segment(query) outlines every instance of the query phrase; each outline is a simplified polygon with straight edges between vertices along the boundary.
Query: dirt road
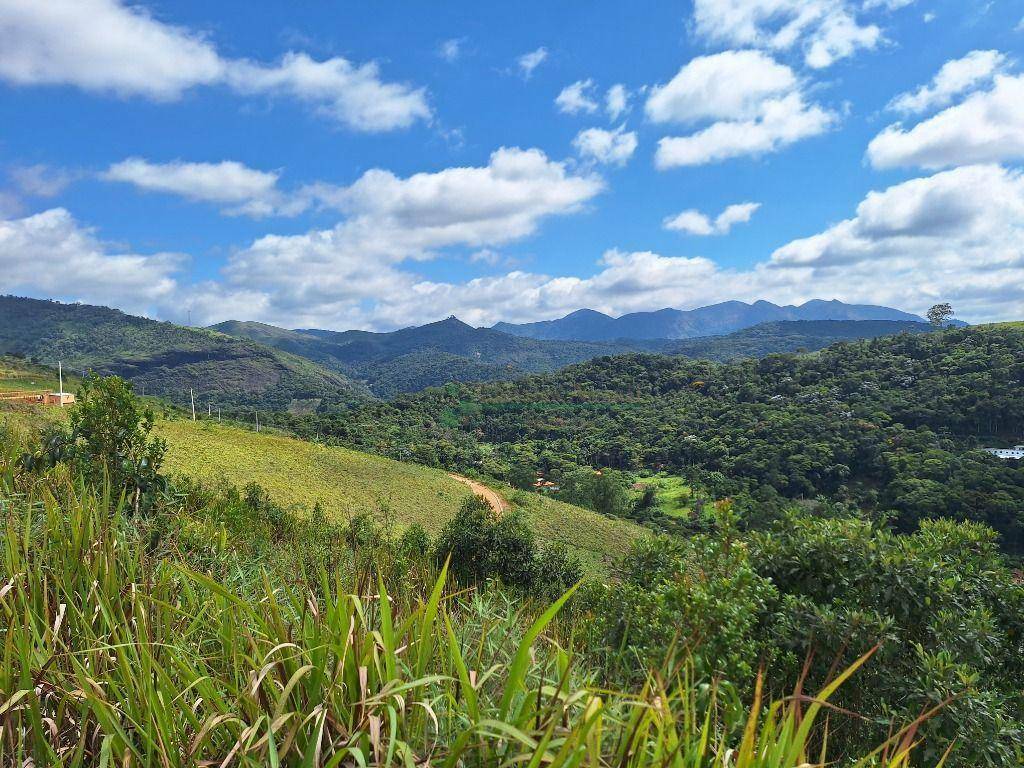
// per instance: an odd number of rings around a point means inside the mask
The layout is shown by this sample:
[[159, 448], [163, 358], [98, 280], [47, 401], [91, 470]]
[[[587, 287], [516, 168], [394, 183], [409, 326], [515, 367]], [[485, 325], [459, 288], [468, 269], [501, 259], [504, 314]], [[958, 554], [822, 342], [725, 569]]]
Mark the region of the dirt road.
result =
[[510, 509], [508, 502], [500, 495], [490, 488], [478, 482], [454, 473], [448, 475], [457, 481], [466, 485], [477, 495], [483, 497], [495, 512], [496, 514], [501, 515]]

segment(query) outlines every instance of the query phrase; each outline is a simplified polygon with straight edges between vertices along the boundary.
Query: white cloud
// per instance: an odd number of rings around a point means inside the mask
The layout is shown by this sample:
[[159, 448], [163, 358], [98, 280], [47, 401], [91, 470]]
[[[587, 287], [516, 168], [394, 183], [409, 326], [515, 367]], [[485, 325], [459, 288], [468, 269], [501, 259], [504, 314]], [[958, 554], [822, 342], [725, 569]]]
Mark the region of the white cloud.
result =
[[881, 192], [871, 192], [859, 206], [855, 217], [841, 222], [812, 237], [797, 240], [775, 251], [766, 270], [814, 285], [845, 287], [843, 294], [854, 299], [874, 297], [877, 303], [889, 303], [919, 312], [935, 300], [950, 299], [961, 314], [978, 320], [1018, 318], [1024, 313], [1024, 179], [1020, 173], [991, 165], [963, 167], [896, 185]]
[[589, 79], [574, 82], [562, 89], [556, 98], [555, 103], [559, 111], [566, 114], [576, 114], [581, 112], [590, 113], [597, 112], [598, 104], [593, 97], [594, 82]]
[[548, 52], [546, 48], [542, 46], [533, 51], [523, 54], [517, 58], [516, 62], [522, 76], [526, 79], [532, 77], [534, 70], [544, 62], [548, 56]]
[[772, 152], [799, 140], [821, 134], [834, 125], [838, 118], [835, 113], [805, 100], [799, 81], [790, 68], [757, 51], [729, 51], [690, 60], [667, 84], [652, 88], [645, 105], [646, 116], [653, 122], [692, 124], [712, 121], [710, 125], [687, 136], [661, 138], [656, 156], [656, 166], [661, 169], [710, 163], [734, 157]]
[[[453, 313], [474, 324], [489, 324], [499, 320], [524, 321], [560, 316], [584, 306], [614, 314], [672, 306], [685, 308], [728, 299], [765, 299], [785, 303], [824, 297], [848, 301], [886, 304], [920, 312], [939, 300], [951, 300], [961, 316], [978, 321], [1019, 317], [1024, 313], [1024, 180], [1019, 172], [984, 166], [963, 168], [908, 182], [868, 195], [853, 217], [816, 235], [783, 245], [767, 260], [745, 270], [725, 269], [708, 259], [611, 250], [602, 257], [593, 276], [555, 276], [518, 271], [456, 283], [425, 280], [392, 259], [357, 258], [366, 249], [342, 229], [292, 238], [265, 238], [239, 254], [229, 269], [225, 302], [237, 292], [253, 302], [249, 315], [268, 321], [334, 327], [395, 328]], [[230, 311], [208, 297], [211, 319], [225, 319]], [[743, 219], [738, 208], [733, 222]]]
[[652, 88], [645, 104], [646, 115], [652, 121], [658, 123], [690, 123], [705, 119], [752, 119], [761, 115], [766, 100], [786, 95], [798, 89], [797, 78], [789, 67], [776, 62], [769, 56], [757, 51], [727, 51], [718, 54], [696, 57], [688, 63], [666, 84]]
[[285, 55], [279, 64], [269, 66], [243, 61], [234, 62], [228, 67], [227, 82], [240, 92], [254, 94], [263, 93], [289, 95], [312, 104], [320, 112], [355, 130], [366, 131], [384, 131], [407, 127], [420, 120], [428, 120], [431, 115], [424, 90], [412, 88], [404, 84], [382, 82], [377, 63], [355, 65], [340, 56], [318, 62], [305, 54], [292, 52]]
[[[370, 169], [349, 187], [316, 181], [286, 192], [278, 186], [280, 173], [253, 169], [237, 161], [153, 163], [141, 158], [130, 158], [115, 164], [100, 175], [103, 180], [128, 183], [141, 190], [178, 195], [192, 201], [221, 204], [228, 215], [271, 216], [295, 216], [313, 207], [338, 211], [350, 217], [341, 225], [349, 235], [390, 237], [396, 244], [412, 242], [430, 232], [437, 242], [423, 241], [423, 248], [462, 243], [502, 242], [532, 233], [540, 219], [553, 213], [570, 213], [603, 189], [603, 180], [590, 173], [570, 173], [565, 163], [550, 161], [542, 151], [503, 147], [492, 154], [488, 166], [451, 168], [434, 173], [421, 173], [402, 179], [383, 169]], [[396, 245], [401, 258], [413, 255]], [[623, 147], [616, 145], [609, 151], [622, 153]]]
[[761, 207], [760, 203], [747, 202], [728, 206], [713, 220], [705, 214], [695, 209], [688, 209], [674, 216], [666, 218], [663, 223], [664, 228], [670, 230], [698, 236], [721, 235], [728, 234], [734, 225], [749, 222], [754, 213]]
[[625, 125], [613, 130], [606, 130], [599, 128], [591, 128], [579, 132], [573, 141], [573, 145], [581, 157], [587, 160], [604, 164], [625, 165], [635, 152], [638, 144], [636, 133], [625, 131]]
[[42, 164], [27, 166], [16, 166], [9, 169], [8, 174], [13, 183], [21, 193], [28, 196], [46, 198], [54, 197], [64, 191], [77, 177], [78, 173], [65, 169], [55, 168]]
[[863, 7], [867, 10], [878, 8], [883, 8], [892, 11], [907, 7], [913, 4], [917, 0], [865, 0]]
[[922, 18], [925, 24], [929, 24], [933, 22], [937, 18], [937, 14], [933, 12], [926, 12]]
[[852, 56], [857, 50], [875, 48], [883, 38], [879, 26], [859, 22], [856, 7], [844, 0], [694, 0], [694, 28], [698, 34], [711, 42], [736, 47], [754, 47], [775, 50], [787, 50], [800, 45], [807, 65], [816, 68], [828, 67], [837, 60]]
[[794, 93], [781, 98], [764, 101], [761, 117], [751, 120], [717, 122], [704, 129], [686, 137], [664, 137], [659, 142], [655, 162], [659, 169], [707, 164], [735, 157], [773, 152], [802, 139], [820, 135], [833, 126], [838, 119], [836, 114], [816, 105], [807, 105], [800, 94]]
[[[1024, 179], [1021, 172], [993, 166], [964, 167], [905, 182], [867, 196], [851, 218], [776, 249], [771, 257], [745, 270], [723, 268], [706, 258], [608, 250], [590, 276], [557, 276], [519, 271], [460, 282], [429, 281], [401, 262], [426, 257], [431, 249], [454, 245], [475, 248], [482, 263], [493, 261], [487, 249], [530, 230], [544, 217], [578, 209], [595, 190], [572, 182], [566, 168], [535, 151], [500, 150], [486, 167], [455, 169], [403, 179], [370, 179], [350, 201], [352, 217], [333, 229], [292, 236], [267, 235], [231, 255], [222, 280], [184, 287], [176, 278], [184, 263], [177, 255], [140, 256], [101, 242], [62, 209], [0, 224], [0, 271], [4, 291], [108, 303], [136, 312], [155, 305], [158, 316], [181, 319], [189, 309], [200, 323], [240, 317], [293, 326], [396, 328], [453, 313], [474, 324], [552, 318], [585, 306], [613, 314], [672, 306], [686, 308], [728, 299], [801, 302], [815, 297], [884, 304], [920, 313], [939, 300], [951, 300], [960, 316], [976, 322], [1024, 317]], [[479, 196], [490, 193], [493, 205], [480, 206]], [[531, 201], [539, 195], [547, 201], [535, 206]], [[538, 190], [537, 173], [547, 179]]]
[[629, 108], [629, 93], [623, 84], [615, 84], [608, 89], [605, 100], [605, 109], [610, 119], [614, 121], [627, 112]]
[[205, 163], [176, 161], [162, 164], [151, 163], [141, 158], [130, 158], [112, 165], [101, 176], [104, 180], [128, 183], [146, 191], [176, 194], [194, 201], [241, 204], [266, 198], [275, 194], [279, 173], [254, 170], [236, 161], [224, 161], [217, 163]]
[[967, 99], [908, 129], [899, 124], [890, 125], [870, 142], [867, 152], [868, 159], [874, 167], [879, 169], [914, 166], [932, 169], [964, 164], [1007, 161], [1024, 157], [1024, 76], [997, 75], [992, 90], [972, 94]]
[[888, 108], [902, 113], [911, 114], [927, 112], [932, 109], [948, 106], [954, 98], [989, 81], [998, 73], [1004, 70], [1009, 62], [1005, 55], [995, 50], [976, 50], [959, 59], [951, 60], [945, 63], [929, 84], [922, 86], [914, 92], [900, 94], [889, 103]]
[[465, 41], [464, 38], [453, 38], [441, 42], [437, 51], [438, 56], [444, 60], [450, 63], [457, 61], [460, 57], [462, 52], [462, 46]]
[[126, 252], [97, 238], [93, 230], [80, 226], [66, 209], [55, 208], [28, 217], [0, 221], [0, 286], [3, 292], [61, 298], [114, 305], [130, 311], [145, 313], [175, 297], [178, 286], [174, 275], [185, 265], [185, 258], [178, 254], [142, 255]]
[[224, 59], [209, 40], [189, 29], [160, 22], [139, 6], [127, 6], [117, 0], [0, 0], [0, 78], [17, 85], [69, 85], [91, 91], [168, 101], [180, 98], [186, 90], [201, 86], [226, 85], [243, 94], [267, 93], [288, 95], [313, 104], [317, 110], [355, 130], [376, 131], [400, 128], [431, 117], [424, 90], [382, 80], [376, 63], [356, 65], [339, 56], [319, 62], [302, 53], [288, 53], [278, 64], [268, 65], [241, 59]]
[[486, 166], [453, 168], [401, 178], [381, 169], [370, 170], [349, 187], [335, 188], [330, 203], [347, 215], [335, 228], [291, 236], [267, 235], [233, 254], [224, 270], [224, 281], [196, 291], [189, 300], [196, 316], [223, 320], [232, 295], [245, 294], [262, 319], [300, 324], [371, 324], [390, 328], [438, 311], [439, 304], [430, 306], [421, 278], [399, 266], [402, 262], [434, 258], [442, 248], [459, 247], [474, 249], [486, 263], [488, 250], [534, 233], [545, 218], [577, 212], [605, 187], [596, 175], [572, 172], [566, 164], [550, 160], [541, 151], [503, 148], [494, 152]]

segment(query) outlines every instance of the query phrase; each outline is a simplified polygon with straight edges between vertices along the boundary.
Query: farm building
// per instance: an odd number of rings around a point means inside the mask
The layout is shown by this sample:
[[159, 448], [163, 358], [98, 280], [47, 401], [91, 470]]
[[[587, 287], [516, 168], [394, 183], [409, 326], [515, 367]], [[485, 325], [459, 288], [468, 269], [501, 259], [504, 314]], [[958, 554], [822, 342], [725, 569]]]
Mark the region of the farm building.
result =
[[75, 403], [75, 395], [70, 393], [26, 391], [9, 391], [0, 393], [0, 401], [22, 404], [39, 404], [55, 406], [69, 405]]

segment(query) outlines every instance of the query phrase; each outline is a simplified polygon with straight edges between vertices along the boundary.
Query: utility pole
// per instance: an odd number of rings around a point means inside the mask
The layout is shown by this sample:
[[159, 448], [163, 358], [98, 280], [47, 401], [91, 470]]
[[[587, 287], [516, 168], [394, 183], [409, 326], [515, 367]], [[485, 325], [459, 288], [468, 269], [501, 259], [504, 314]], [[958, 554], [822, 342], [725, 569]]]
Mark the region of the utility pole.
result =
[[260, 427], [258, 411], [257, 409], [255, 413], [256, 423], [256, 430], [258, 434], [260, 431]]
[[212, 405], [210, 404], [208, 404], [208, 417], [212, 416]]
[[191, 407], [192, 413], [192, 421], [196, 421], [195, 405], [194, 396], [194, 392], [192, 388], [190, 388]]
[[60, 360], [58, 363], [59, 377], [59, 397], [60, 407], [64, 407], [64, 392], [63, 388], [62, 367], [62, 363]]
[[219, 406], [218, 411], [218, 422], [221, 422], [221, 409]]

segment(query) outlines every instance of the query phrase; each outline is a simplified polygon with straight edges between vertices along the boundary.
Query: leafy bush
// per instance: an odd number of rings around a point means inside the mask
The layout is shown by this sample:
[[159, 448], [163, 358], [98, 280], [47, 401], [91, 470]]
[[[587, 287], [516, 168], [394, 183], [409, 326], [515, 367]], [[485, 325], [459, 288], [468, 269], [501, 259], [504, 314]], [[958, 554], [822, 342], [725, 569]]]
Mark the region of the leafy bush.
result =
[[740, 684], [753, 681], [759, 660], [771, 645], [765, 631], [777, 593], [771, 582], [755, 572], [748, 546], [741, 542], [701, 535], [687, 540], [662, 535], [637, 541], [621, 566], [621, 581], [605, 588], [594, 597], [594, 640], [604, 648], [605, 663], [614, 676], [629, 679], [665, 662], [673, 670], [682, 660], [694, 658], [698, 669], [710, 675], [720, 674]]
[[484, 499], [474, 495], [466, 501], [458, 512], [445, 526], [438, 536], [435, 546], [435, 557], [439, 563], [450, 558], [452, 575], [461, 583], [469, 585], [482, 585], [489, 579], [498, 579], [507, 586], [523, 591], [547, 594], [563, 592], [580, 579], [582, 570], [578, 559], [570, 557], [563, 547], [538, 548], [532, 531], [521, 513], [512, 511], [498, 517]]
[[959, 739], [949, 764], [965, 766], [997, 766], [1014, 764], [1024, 733], [1024, 662], [1020, 651], [1024, 630], [1024, 586], [1016, 581], [999, 553], [995, 533], [981, 525], [925, 520], [914, 535], [899, 535], [856, 519], [811, 519], [792, 514], [769, 533], [753, 536], [751, 558], [759, 575], [772, 581], [782, 597], [770, 637], [779, 650], [775, 667], [778, 674], [799, 673], [809, 655], [808, 682], [814, 685], [879, 642], [878, 663], [859, 677], [858, 684], [843, 691], [836, 703], [863, 714], [865, 719], [835, 735], [837, 744], [862, 743], [884, 733], [890, 722], [907, 721], [937, 706], [942, 708], [920, 728], [927, 741], [920, 757], [936, 763], [943, 742]]

